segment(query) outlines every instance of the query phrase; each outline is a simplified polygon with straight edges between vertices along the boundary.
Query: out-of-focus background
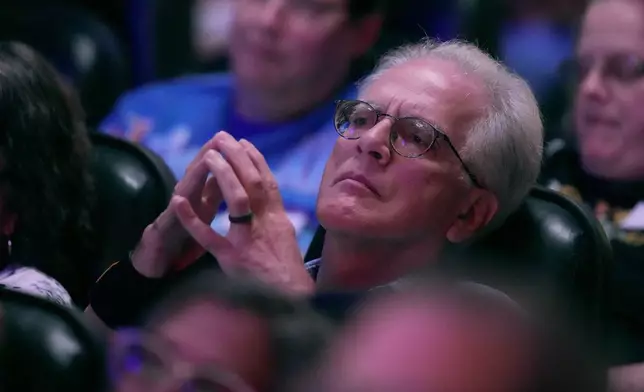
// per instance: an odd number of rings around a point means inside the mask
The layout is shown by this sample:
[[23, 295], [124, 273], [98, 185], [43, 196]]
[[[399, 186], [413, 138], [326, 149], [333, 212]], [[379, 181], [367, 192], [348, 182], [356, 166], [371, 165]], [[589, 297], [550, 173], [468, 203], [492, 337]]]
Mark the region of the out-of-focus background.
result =
[[[321, 264], [325, 230], [318, 222], [317, 200], [324, 171], [340, 136], [346, 137], [343, 119], [346, 107], [364, 109], [371, 127], [381, 118], [369, 102], [361, 102], [360, 82], [389, 50], [427, 38], [471, 41], [527, 81], [537, 98], [544, 122], [545, 138], [541, 179], [519, 207], [501, 226], [456, 252], [454, 269], [472, 275], [512, 277], [513, 285], [551, 289], [570, 317], [580, 319], [579, 337], [589, 335], [612, 366], [637, 364], [635, 379], [644, 380], [644, 173], [644, 116], [637, 103], [644, 94], [644, 3], [635, 1], [529, 0], [3, 0], [0, 15], [0, 77], [0, 153], [0, 207], [17, 205], [0, 213], [0, 311], [15, 289], [83, 309], [90, 303], [90, 287], [120, 259], [121, 273], [133, 279], [124, 283], [118, 275], [101, 283], [115, 298], [92, 296], [91, 309], [115, 316], [111, 327], [124, 327], [150, 305], [146, 283], [161, 288], [129, 267], [126, 256], [140, 243], [144, 230], [166, 209], [177, 184], [198, 152], [220, 129], [253, 144], [264, 157], [278, 185], [285, 212], [292, 223], [307, 271], [315, 277]], [[450, 367], [461, 371], [460, 358], [478, 369], [497, 354], [513, 363], [515, 344], [478, 346], [479, 318], [497, 318], [475, 306], [416, 320], [426, 301], [413, 299], [421, 306], [400, 307], [401, 325], [384, 323], [395, 335], [371, 335], [376, 343], [401, 341], [399, 354], [410, 360], [390, 368], [404, 370], [425, 363], [440, 376]], [[53, 361], [44, 360], [42, 368], [76, 385], [100, 383], [97, 376], [75, 365], [89, 366], [104, 374], [103, 353], [90, 353], [101, 360], [94, 364], [82, 358], [71, 365], [62, 352], [56, 323], [17, 311], [6, 305], [10, 350], [0, 351], [0, 387], [8, 369], [4, 363], [30, 370], [32, 353], [51, 349]], [[393, 201], [392, 219], [419, 220], [444, 207], [431, 202], [408, 203], [419, 185], [398, 177], [392, 184], [404, 198]], [[253, 206], [229, 213], [222, 204], [211, 225], [218, 233], [253, 218]], [[213, 308], [193, 318], [203, 336], [184, 330], [191, 348], [229, 338], [199, 324], [228, 319], [201, 317]], [[522, 149], [514, 142], [493, 150], [531, 160], [536, 173], [538, 155], [541, 138]], [[64, 386], [51, 390], [47, 377], [31, 377], [31, 370], [16, 378], [19, 391], [75, 390]], [[321, 307], [349, 309], [360, 297], [322, 296]], [[358, 354], [396, 364], [396, 345]], [[580, 362], [547, 352], [550, 369], [570, 373], [558, 360], [577, 366]], [[126, 368], [130, 344], [115, 344], [124, 376], [139, 370]], [[261, 356], [245, 336], [229, 352]], [[524, 167], [499, 158], [505, 170], [495, 173], [513, 179]], [[524, 105], [538, 124], [533, 103], [521, 93], [516, 102], [502, 104], [504, 108]], [[4, 41], [23, 42], [44, 56], [62, 76], [63, 82], [26, 47]], [[386, 142], [402, 157], [417, 158], [422, 154], [402, 153], [393, 145], [400, 133], [393, 128]], [[513, 303], [498, 316], [510, 314], [520, 330], [524, 318]], [[503, 318], [488, 331], [505, 342], [507, 326]], [[452, 146], [466, 173], [477, 186], [470, 163]], [[89, 134], [77, 114], [73, 91], [79, 95]], [[385, 231], [386, 244], [406, 244], [399, 234]], [[180, 355], [153, 342], [171, 364]], [[51, 313], [48, 302], [34, 305], [30, 296], [23, 297], [27, 308], [41, 307]], [[149, 341], [146, 330], [139, 336], [122, 335], [138, 344]], [[361, 374], [329, 367], [331, 382], [340, 374]], [[167, 372], [154, 361], [152, 381]], [[225, 330], [247, 333], [233, 319]], [[439, 356], [419, 361], [414, 350]], [[435, 345], [444, 339], [451, 342], [444, 354]], [[544, 390], [596, 391], [571, 386]], [[389, 215], [373, 225], [388, 229]], [[478, 383], [454, 371], [455, 380]], [[390, 373], [377, 364], [371, 370], [386, 376]], [[426, 215], [417, 214], [419, 204], [430, 207]], [[218, 306], [226, 304], [224, 289], [218, 296]], [[642, 391], [642, 387], [615, 389], [619, 392]], [[452, 209], [460, 221], [464, 215], [460, 206]], [[129, 292], [141, 288], [140, 303]], [[49, 362], [69, 371], [50, 371]], [[471, 347], [479, 347], [479, 357], [470, 356]], [[381, 213], [370, 204], [366, 215]], [[30, 389], [23, 386], [33, 382], [46, 384]], [[275, 309], [296, 309], [278, 302]], [[443, 324], [442, 317], [454, 318], [453, 324]], [[347, 363], [362, 363], [349, 354]], [[442, 359], [459, 358], [454, 366]], [[195, 285], [197, 292], [214, 287]], [[301, 331], [316, 332], [305, 323]], [[329, 364], [343, 363], [331, 355]], [[502, 125], [504, 133], [518, 128]], [[150, 335], [166, 333], [154, 327]], [[368, 338], [362, 347], [373, 348]]]
[[[26, 42], [44, 54], [80, 90], [90, 124], [97, 125], [107, 115], [117, 99], [123, 92], [149, 82], [168, 79], [182, 75], [226, 70], [231, 7], [232, 0], [6, 0], [0, 20], [0, 38]], [[459, 37], [473, 40], [499, 58], [530, 82], [543, 106], [545, 118], [549, 124], [561, 121], [565, 85], [560, 71], [562, 62], [572, 55], [575, 27], [585, 5], [586, 0], [462, 0], [458, 1], [436, 0], [406, 0], [391, 2], [380, 41], [373, 51], [376, 55], [401, 42], [416, 40], [424, 36], [447, 38]]]

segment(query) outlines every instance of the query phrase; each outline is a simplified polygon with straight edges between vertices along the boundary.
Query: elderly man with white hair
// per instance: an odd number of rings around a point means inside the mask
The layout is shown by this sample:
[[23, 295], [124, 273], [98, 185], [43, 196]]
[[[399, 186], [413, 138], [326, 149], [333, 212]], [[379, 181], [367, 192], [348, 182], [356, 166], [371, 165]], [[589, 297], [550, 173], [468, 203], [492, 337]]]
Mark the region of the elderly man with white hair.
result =
[[[321, 259], [304, 264], [274, 178], [261, 153], [245, 140], [238, 141], [222, 131], [205, 144], [178, 185], [169, 207], [145, 231], [131, 258], [115, 265], [97, 283], [88, 312], [110, 326], [115, 324], [119, 307], [131, 307], [165, 277], [192, 263], [206, 251], [214, 255], [224, 272], [230, 275], [249, 275], [294, 294], [307, 295], [321, 289], [363, 290], [385, 285], [437, 261], [446, 244], [467, 241], [486, 228], [500, 224], [520, 204], [536, 180], [540, 167], [544, 130], [535, 98], [526, 83], [473, 45], [455, 41], [440, 43], [429, 40], [399, 48], [384, 57], [374, 72], [360, 84], [359, 100], [338, 101], [334, 120], [339, 137], [326, 166], [318, 197], [317, 214], [327, 233]], [[227, 203], [232, 227], [225, 236], [211, 230], [210, 223], [221, 202]]]

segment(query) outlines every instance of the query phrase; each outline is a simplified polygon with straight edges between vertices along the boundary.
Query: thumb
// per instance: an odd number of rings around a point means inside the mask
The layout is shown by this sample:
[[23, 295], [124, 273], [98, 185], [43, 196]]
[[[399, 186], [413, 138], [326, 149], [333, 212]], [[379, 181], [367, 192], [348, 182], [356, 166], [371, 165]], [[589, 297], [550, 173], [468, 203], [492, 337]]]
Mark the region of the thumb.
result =
[[180, 196], [174, 196], [171, 201], [170, 205], [174, 210], [180, 222], [185, 229], [201, 247], [216, 257], [219, 254], [227, 253], [232, 247], [229, 241], [224, 237], [214, 231], [209, 224], [204, 223], [195, 212], [187, 199]]

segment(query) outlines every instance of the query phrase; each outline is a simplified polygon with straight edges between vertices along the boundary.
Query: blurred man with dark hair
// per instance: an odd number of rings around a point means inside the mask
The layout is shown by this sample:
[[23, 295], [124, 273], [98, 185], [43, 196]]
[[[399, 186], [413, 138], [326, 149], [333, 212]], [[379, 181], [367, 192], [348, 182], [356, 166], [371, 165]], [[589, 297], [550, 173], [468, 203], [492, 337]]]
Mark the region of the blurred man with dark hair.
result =
[[200, 269], [169, 291], [168, 295], [153, 307], [152, 311], [143, 321], [144, 327], [138, 330], [126, 329], [117, 331], [112, 340], [110, 362], [116, 392], [195, 391], [263, 392], [280, 391], [291, 377], [316, 358], [321, 349], [325, 348], [331, 331], [330, 325], [303, 302], [290, 299], [267, 288], [249, 281], [224, 279], [215, 269]]
[[[351, 78], [351, 66], [367, 52], [378, 38], [383, 17], [384, 0], [235, 0], [230, 35], [230, 60], [232, 69], [230, 74], [212, 74], [188, 77], [143, 88], [122, 97], [113, 112], [100, 127], [103, 131], [143, 143], [162, 156], [178, 177], [182, 177], [187, 166], [202, 145], [223, 128], [239, 139], [247, 139], [259, 148], [275, 173], [291, 219], [299, 234], [301, 247], [307, 246], [316, 227], [315, 202], [324, 166], [336, 139], [330, 120], [333, 116], [335, 99], [354, 98], [355, 92]], [[224, 217], [213, 222], [215, 229], [227, 230], [228, 220]]]

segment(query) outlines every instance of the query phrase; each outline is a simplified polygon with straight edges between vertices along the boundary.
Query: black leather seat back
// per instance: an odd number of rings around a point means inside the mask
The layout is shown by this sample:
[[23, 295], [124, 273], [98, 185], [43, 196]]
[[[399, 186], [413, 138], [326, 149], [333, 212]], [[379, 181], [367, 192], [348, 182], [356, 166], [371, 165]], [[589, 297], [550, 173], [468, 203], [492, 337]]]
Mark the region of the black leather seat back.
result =
[[[523, 288], [536, 287], [549, 289], [548, 293], [558, 296], [561, 303], [574, 318], [580, 318], [593, 335], [605, 333], [603, 324], [604, 314], [608, 293], [608, 281], [612, 260], [611, 247], [601, 227], [592, 214], [571, 200], [555, 192], [541, 188], [534, 188], [522, 206], [497, 230], [467, 245], [451, 247], [445, 255], [444, 267], [465, 278], [473, 278], [492, 285], [505, 284]], [[311, 260], [319, 257], [323, 243], [324, 230], [320, 227], [305, 258]]]
[[9, 392], [18, 391], [61, 392], [99, 392], [106, 389], [105, 353], [102, 339], [92, 333], [84, 323], [82, 313], [74, 309], [65, 308], [47, 300], [0, 288], [0, 301], [3, 317], [0, 334], [0, 390]]
[[129, 86], [129, 72], [125, 50], [117, 37], [110, 28], [92, 14], [81, 9], [59, 4], [45, 3], [31, 0], [4, 8], [0, 16], [0, 40], [20, 41], [34, 48], [52, 63], [69, 81], [78, 92], [90, 126], [96, 126], [111, 110], [116, 100]]
[[612, 261], [612, 252], [610, 244], [600, 224], [589, 211], [566, 197], [546, 188], [535, 188], [520, 209], [510, 217], [500, 229], [466, 247], [455, 247], [450, 256], [457, 268], [465, 274], [486, 279], [495, 279], [524, 289], [532, 287], [547, 288], [564, 312], [588, 328], [591, 335], [605, 334], [603, 322], [609, 294], [608, 284]]
[[142, 146], [103, 134], [93, 133], [91, 139], [93, 146], [93, 154], [92, 167], [98, 199], [94, 219], [97, 236], [102, 242], [100, 245], [102, 256], [94, 271], [94, 275], [90, 279], [95, 279], [114, 261], [121, 258], [136, 245], [145, 227], [151, 223], [168, 206], [176, 181], [171, 171], [159, 156]]

